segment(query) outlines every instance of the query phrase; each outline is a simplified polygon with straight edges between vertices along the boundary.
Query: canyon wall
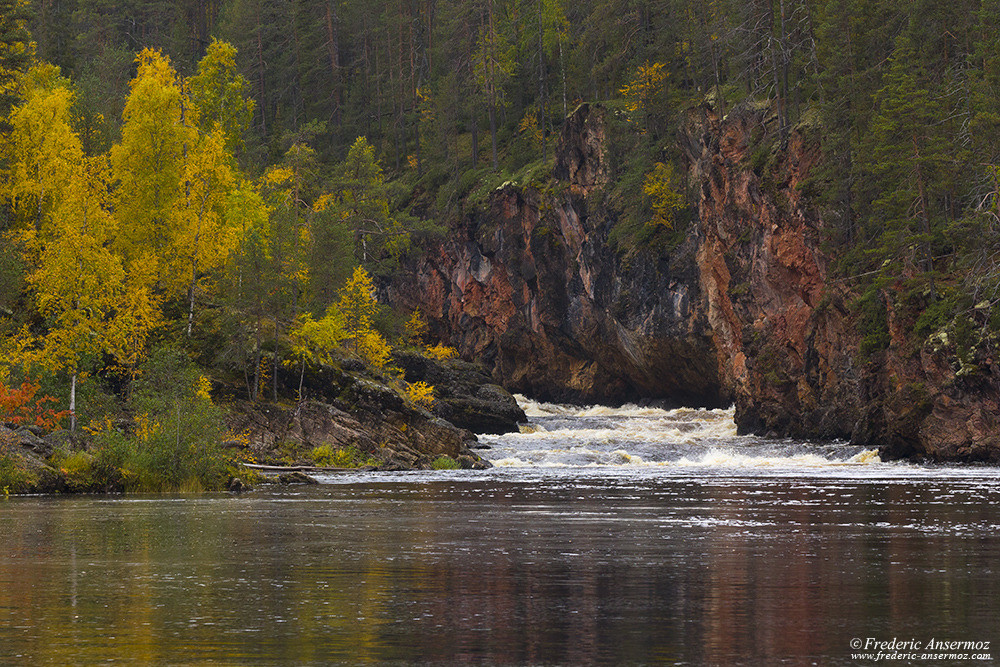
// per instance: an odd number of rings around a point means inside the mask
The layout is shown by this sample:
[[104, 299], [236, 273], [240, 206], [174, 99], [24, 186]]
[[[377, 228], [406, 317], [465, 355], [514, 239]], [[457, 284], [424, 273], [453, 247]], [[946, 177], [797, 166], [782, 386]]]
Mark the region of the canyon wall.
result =
[[839, 438], [878, 447], [886, 457], [1000, 461], [1000, 433], [997, 428], [1000, 388], [995, 341], [982, 335], [962, 351], [944, 333], [914, 344], [911, 321], [899, 313], [890, 290], [884, 294], [891, 339], [887, 349], [862, 356], [859, 318], [852, 308], [858, 283], [832, 277], [823, 245], [824, 223], [804, 195], [802, 187], [823, 156], [815, 132], [793, 130], [785, 147], [760, 141], [773, 119], [767, 109], [733, 111], [723, 120], [708, 106], [685, 112], [677, 136], [697, 217], [681, 244], [669, 252], [624, 253], [608, 244], [608, 233], [618, 219], [602, 195], [622, 165], [611, 164], [607, 110], [583, 104], [565, 124], [556, 154], [555, 186], [527, 186], [508, 183], [494, 191], [485, 205], [456, 224], [448, 237], [412, 263], [387, 289], [395, 306], [423, 309], [436, 336], [490, 367], [497, 383], [540, 399], [619, 403], [644, 398], [710, 406], [734, 403], [741, 432], [824, 439]]
[[668, 256], [622, 258], [606, 241], [614, 219], [605, 209], [591, 207], [592, 197], [606, 186], [613, 173], [606, 157], [606, 131], [603, 111], [583, 105], [564, 127], [556, 159], [557, 188], [505, 184], [492, 193], [486, 205], [457, 223], [447, 239], [413, 262], [389, 288], [390, 301], [406, 310], [419, 306], [430, 322], [432, 333], [457, 348], [463, 357], [485, 362], [500, 385], [545, 400], [616, 402], [643, 398], [674, 399], [714, 406], [732, 403], [729, 388], [718, 374], [714, 336], [703, 308], [696, 236]]

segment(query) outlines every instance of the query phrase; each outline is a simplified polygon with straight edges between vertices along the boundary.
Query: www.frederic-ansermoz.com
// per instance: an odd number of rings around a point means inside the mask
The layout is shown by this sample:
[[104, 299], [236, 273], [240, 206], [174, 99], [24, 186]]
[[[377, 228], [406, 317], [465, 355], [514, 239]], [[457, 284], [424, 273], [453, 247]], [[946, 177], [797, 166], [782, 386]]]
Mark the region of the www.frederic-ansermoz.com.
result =
[[850, 648], [856, 652], [851, 654], [852, 660], [877, 662], [884, 661], [932, 661], [936, 660], [952, 662], [959, 661], [992, 661], [991, 641], [946, 640], [935, 638], [930, 638], [926, 640], [893, 638], [888, 640], [881, 640], [873, 637], [857, 638], [850, 640]]

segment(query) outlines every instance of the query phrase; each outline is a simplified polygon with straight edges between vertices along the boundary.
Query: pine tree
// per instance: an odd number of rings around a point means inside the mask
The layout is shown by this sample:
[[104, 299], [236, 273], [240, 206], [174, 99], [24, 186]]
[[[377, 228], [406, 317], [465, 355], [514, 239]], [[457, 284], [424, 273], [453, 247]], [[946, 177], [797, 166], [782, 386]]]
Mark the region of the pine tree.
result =
[[873, 143], [869, 166], [881, 193], [873, 203], [873, 210], [881, 227], [880, 248], [885, 257], [893, 262], [902, 261], [905, 266], [902, 272], [911, 274], [915, 271], [931, 272], [933, 268], [932, 242], [934, 233], [940, 224], [935, 200], [947, 154], [947, 140], [938, 134], [938, 122], [943, 117], [941, 105], [928, 88], [921, 65], [908, 34], [904, 32], [899, 36], [881, 87], [876, 95], [878, 110], [872, 124], [871, 138]]
[[17, 85], [20, 75], [27, 71], [33, 59], [35, 47], [27, 26], [31, 16], [29, 0], [0, 0], [0, 129], [10, 129], [6, 124], [7, 115], [19, 99]]

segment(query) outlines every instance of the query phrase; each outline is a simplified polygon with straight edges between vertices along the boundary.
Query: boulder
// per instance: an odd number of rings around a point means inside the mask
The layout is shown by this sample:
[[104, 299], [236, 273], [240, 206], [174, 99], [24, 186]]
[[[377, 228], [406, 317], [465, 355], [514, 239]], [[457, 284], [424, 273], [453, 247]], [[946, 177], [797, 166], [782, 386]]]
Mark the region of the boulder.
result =
[[439, 360], [410, 352], [397, 352], [393, 359], [403, 370], [406, 381], [411, 383], [422, 381], [435, 387], [435, 400], [430, 409], [434, 414], [459, 428], [478, 434], [500, 434], [518, 431], [518, 424], [527, 421], [525, 414], [511, 394], [495, 383], [481, 365], [455, 359]]

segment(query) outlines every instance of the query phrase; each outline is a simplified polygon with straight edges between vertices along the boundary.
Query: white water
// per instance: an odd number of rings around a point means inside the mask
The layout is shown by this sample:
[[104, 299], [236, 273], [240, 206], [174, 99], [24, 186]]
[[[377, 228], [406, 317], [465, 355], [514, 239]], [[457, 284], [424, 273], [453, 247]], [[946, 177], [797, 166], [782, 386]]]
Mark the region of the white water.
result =
[[883, 478], [941, 477], [986, 478], [996, 482], [1000, 469], [968, 466], [923, 466], [900, 462], [882, 462], [876, 450], [839, 442], [819, 443], [788, 439], [779, 440], [737, 435], [733, 409], [665, 409], [627, 405], [617, 408], [590, 406], [586, 407], [543, 403], [515, 395], [529, 419], [518, 434], [480, 436], [480, 443], [490, 448], [479, 453], [500, 469], [509, 469], [511, 473], [587, 474], [597, 472], [611, 474], [653, 474], [669, 476], [797, 476]]

